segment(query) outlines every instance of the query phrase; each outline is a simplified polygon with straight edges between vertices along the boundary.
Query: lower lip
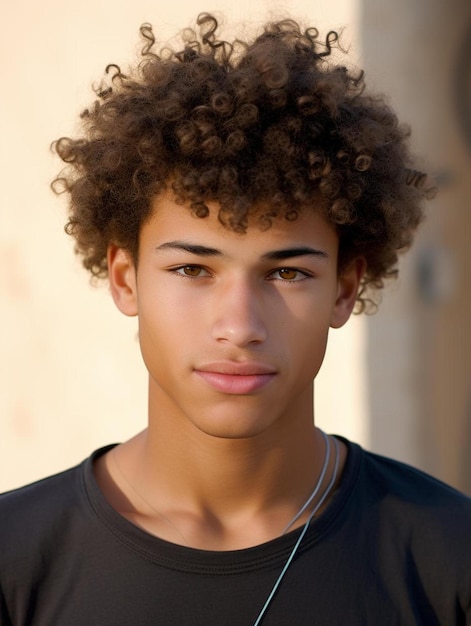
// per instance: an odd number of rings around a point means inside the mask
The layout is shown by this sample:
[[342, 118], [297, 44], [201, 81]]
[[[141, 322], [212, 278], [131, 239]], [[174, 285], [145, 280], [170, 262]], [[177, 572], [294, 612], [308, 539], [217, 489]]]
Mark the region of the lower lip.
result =
[[215, 372], [203, 371], [197, 370], [194, 372], [214, 389], [224, 393], [238, 395], [244, 395], [252, 393], [264, 387], [275, 378], [275, 374], [239, 375], [226, 374]]

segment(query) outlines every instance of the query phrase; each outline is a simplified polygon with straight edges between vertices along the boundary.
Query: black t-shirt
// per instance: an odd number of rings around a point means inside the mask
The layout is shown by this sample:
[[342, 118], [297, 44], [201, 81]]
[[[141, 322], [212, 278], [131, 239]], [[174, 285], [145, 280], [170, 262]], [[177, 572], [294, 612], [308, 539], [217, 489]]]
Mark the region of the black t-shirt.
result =
[[[237, 551], [213, 552], [179, 546], [152, 536], [122, 517], [109, 505], [95, 481], [92, 468], [93, 460], [110, 447], [98, 451], [76, 468], [0, 496], [0, 626], [214, 626], [251, 626], [255, 621], [299, 535], [300, 529], [261, 545]], [[323, 514], [313, 521], [262, 622], [264, 626], [354, 626], [471, 625], [471, 500], [448, 486], [408, 466], [364, 451], [348, 441], [349, 453], [341, 484]]]

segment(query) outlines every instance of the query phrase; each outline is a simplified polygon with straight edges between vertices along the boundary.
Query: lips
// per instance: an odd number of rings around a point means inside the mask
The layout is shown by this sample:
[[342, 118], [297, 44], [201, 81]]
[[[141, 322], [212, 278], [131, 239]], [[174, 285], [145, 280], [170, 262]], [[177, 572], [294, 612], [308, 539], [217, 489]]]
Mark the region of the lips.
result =
[[256, 392], [271, 382], [276, 377], [276, 371], [271, 367], [265, 364], [259, 363], [249, 363], [220, 362], [207, 364], [194, 370], [196, 375], [202, 379], [211, 387], [217, 391], [224, 393], [238, 395], [245, 395]]

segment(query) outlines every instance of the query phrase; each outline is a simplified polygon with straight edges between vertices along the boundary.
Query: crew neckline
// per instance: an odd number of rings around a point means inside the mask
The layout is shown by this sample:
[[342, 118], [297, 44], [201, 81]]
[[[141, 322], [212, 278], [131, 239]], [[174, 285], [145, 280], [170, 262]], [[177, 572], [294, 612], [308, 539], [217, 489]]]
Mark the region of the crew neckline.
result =
[[[236, 550], [220, 551], [206, 550], [184, 546], [173, 543], [151, 534], [137, 526], [117, 512], [106, 499], [95, 478], [93, 467], [95, 460], [119, 444], [111, 444], [97, 450], [82, 463], [80, 476], [85, 498], [99, 521], [118, 542], [141, 557], [156, 564], [175, 570], [195, 573], [224, 575], [245, 572], [278, 566], [284, 563], [301, 531], [300, 527], [284, 535], [255, 546]], [[300, 554], [322, 540], [339, 522], [346, 508], [359, 474], [362, 454], [362, 450], [359, 445], [335, 435], [340, 440], [346, 444], [348, 452], [340, 484], [323, 513], [312, 521], [299, 549]]]

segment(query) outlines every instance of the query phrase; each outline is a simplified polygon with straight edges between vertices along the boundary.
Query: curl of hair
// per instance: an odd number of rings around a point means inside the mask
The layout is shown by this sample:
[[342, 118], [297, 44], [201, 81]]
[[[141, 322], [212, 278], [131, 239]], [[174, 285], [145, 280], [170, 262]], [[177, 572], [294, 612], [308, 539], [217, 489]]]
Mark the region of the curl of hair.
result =
[[320, 211], [336, 227], [340, 239], [339, 271], [358, 255], [365, 257], [367, 267], [356, 309], [364, 311], [373, 291], [383, 288], [384, 280], [397, 274], [398, 253], [409, 246], [422, 216], [421, 199], [433, 195], [426, 176], [412, 167], [407, 144], [409, 134], [383, 100], [364, 93], [364, 77], [330, 61], [332, 50], [338, 46], [338, 34], [331, 31], [323, 42], [316, 28], [303, 29], [293, 19], [269, 23], [251, 42], [219, 40], [217, 19], [205, 13], [197, 17], [197, 30], [187, 29], [181, 34], [182, 50], [158, 47], [151, 25], [143, 24], [140, 31], [143, 42], [141, 63], [128, 76], [115, 63], [107, 66], [105, 82], [95, 89], [96, 100], [82, 115], [82, 135], [76, 139], [60, 137], [52, 146], [67, 166], [51, 184], [56, 192], [70, 194], [69, 217], [65, 230], [75, 238], [77, 252], [82, 255], [83, 264], [96, 277], [107, 277], [106, 251], [111, 242], [128, 249], [137, 260], [140, 228], [151, 213], [153, 197], [171, 184], [178, 202], [187, 205], [194, 216], [203, 220], [209, 213], [207, 202], [218, 201], [220, 223], [237, 232], [245, 232], [251, 212], [256, 212], [260, 229], [269, 228], [275, 219], [295, 220], [302, 211]]

